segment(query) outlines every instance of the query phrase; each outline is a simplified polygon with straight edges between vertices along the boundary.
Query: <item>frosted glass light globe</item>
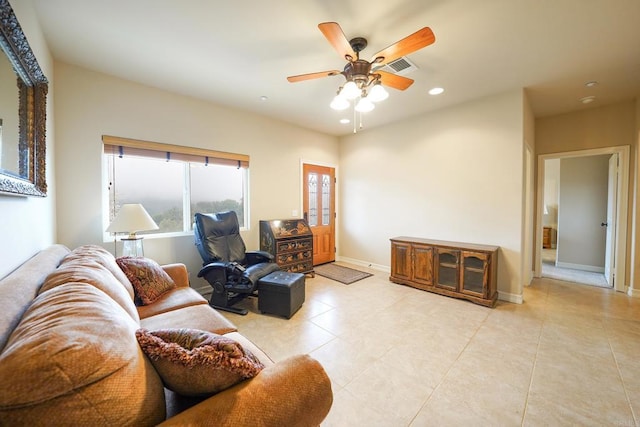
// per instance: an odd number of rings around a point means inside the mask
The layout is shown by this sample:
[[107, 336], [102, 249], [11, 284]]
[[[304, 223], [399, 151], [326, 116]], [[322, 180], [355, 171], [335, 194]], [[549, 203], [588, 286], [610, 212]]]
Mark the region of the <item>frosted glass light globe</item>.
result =
[[367, 99], [368, 99], [372, 102], [379, 102], [384, 100], [388, 98], [389, 94], [380, 83], [376, 83], [373, 87], [369, 92], [368, 96], [367, 94]]
[[361, 93], [360, 89], [357, 86], [355, 82], [351, 81], [349, 81], [344, 85], [342, 90], [339, 95], [349, 100], [353, 100], [358, 97]]
[[375, 107], [375, 106], [371, 101], [366, 98], [361, 98], [355, 107], [355, 110], [362, 113], [368, 112], [372, 111]]
[[337, 95], [338, 96], [335, 96], [330, 104], [331, 109], [338, 110], [338, 111], [343, 110], [349, 107], [350, 104], [348, 100], [347, 100], [341, 96]]

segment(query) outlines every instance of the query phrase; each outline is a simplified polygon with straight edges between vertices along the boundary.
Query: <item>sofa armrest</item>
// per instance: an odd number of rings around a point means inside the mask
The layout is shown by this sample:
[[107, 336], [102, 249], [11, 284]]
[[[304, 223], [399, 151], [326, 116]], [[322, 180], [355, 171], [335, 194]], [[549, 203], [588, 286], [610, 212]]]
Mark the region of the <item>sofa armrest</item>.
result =
[[164, 265], [162, 267], [166, 273], [170, 276], [175, 283], [177, 287], [189, 287], [189, 282], [188, 271], [185, 264], [179, 263], [170, 264]]
[[162, 426], [180, 425], [201, 426], [260, 426], [264, 427], [299, 426], [319, 426], [330, 410], [333, 400], [330, 380], [319, 362], [307, 355], [296, 355], [266, 368], [255, 377], [211, 397], [165, 421]]

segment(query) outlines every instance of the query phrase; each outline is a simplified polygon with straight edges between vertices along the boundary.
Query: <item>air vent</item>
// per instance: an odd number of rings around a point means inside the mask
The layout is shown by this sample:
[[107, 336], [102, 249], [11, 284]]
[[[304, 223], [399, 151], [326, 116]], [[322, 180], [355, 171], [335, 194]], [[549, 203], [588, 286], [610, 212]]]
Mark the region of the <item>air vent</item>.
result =
[[400, 75], [405, 75], [411, 73], [419, 68], [414, 64], [406, 57], [402, 57], [389, 63], [378, 69]]

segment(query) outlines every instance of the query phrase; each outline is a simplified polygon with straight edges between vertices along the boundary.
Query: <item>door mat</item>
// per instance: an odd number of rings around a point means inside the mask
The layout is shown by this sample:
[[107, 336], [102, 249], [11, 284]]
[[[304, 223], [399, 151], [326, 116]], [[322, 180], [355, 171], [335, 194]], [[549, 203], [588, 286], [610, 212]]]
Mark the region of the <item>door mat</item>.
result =
[[329, 263], [314, 267], [314, 272], [319, 275], [345, 284], [350, 284], [365, 278], [372, 276], [372, 274], [347, 267], [341, 266], [334, 263]]

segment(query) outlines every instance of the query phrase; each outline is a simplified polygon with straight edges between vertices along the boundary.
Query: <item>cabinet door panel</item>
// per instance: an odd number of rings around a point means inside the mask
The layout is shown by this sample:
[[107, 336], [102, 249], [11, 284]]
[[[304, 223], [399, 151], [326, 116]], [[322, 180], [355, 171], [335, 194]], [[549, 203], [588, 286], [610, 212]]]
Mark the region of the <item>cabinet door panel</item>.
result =
[[487, 284], [488, 284], [489, 260], [488, 254], [463, 251], [461, 258], [461, 292], [481, 297], [486, 296]]
[[411, 278], [411, 248], [409, 244], [394, 242], [392, 242], [391, 276], [408, 280]]
[[458, 291], [459, 273], [459, 251], [440, 248], [436, 248], [436, 286], [454, 291]]
[[433, 283], [433, 247], [417, 246], [413, 246], [413, 280], [419, 283], [431, 286]]

